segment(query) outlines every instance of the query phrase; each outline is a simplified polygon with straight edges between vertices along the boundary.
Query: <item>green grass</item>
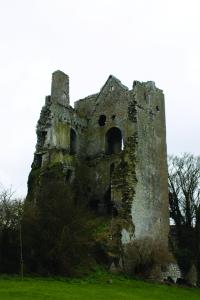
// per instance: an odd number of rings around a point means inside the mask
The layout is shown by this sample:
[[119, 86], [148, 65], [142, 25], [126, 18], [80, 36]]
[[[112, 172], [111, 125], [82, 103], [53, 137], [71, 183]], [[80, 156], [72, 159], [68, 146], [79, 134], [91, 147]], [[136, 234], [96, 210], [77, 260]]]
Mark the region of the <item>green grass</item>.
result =
[[[135, 280], [128, 279], [118, 276], [107, 275], [100, 278], [94, 277], [89, 277], [85, 280], [74, 280], [34, 278], [25, 278], [23, 281], [18, 278], [6, 277], [0, 277], [0, 300], [27, 300], [31, 299], [38, 300], [62, 300], [66, 299], [73, 300], [126, 300], [132, 299], [133, 300], [158, 300], [180, 300], [191, 300], [200, 299], [200, 289], [190, 288], [186, 288], [149, 283]], [[108, 278], [111, 278], [112, 283], [108, 283]]]

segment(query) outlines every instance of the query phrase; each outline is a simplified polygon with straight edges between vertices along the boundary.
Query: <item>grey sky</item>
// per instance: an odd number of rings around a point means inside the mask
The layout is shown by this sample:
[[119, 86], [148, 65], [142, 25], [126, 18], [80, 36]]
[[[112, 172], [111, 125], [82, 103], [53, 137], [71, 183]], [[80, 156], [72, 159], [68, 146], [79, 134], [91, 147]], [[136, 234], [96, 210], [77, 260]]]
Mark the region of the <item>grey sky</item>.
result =
[[50, 92], [51, 73], [59, 68], [70, 76], [70, 92], [71, 104], [78, 99], [98, 91], [111, 73], [131, 89], [133, 80], [147, 81], [152, 79], [159, 88], [163, 89], [165, 95], [167, 126], [167, 138], [168, 152], [176, 154], [188, 151], [199, 155], [200, 143], [199, 135], [200, 127], [199, 111], [200, 107], [199, 85], [200, 75], [200, 0], [192, 0], [78, 0], [0, 0], [0, 36], [1, 44], [0, 67], [1, 115], [0, 122], [1, 144], [0, 167], [0, 182], [7, 186], [12, 185], [18, 196], [26, 194], [26, 184], [32, 161], [36, 141], [35, 128], [44, 99]]

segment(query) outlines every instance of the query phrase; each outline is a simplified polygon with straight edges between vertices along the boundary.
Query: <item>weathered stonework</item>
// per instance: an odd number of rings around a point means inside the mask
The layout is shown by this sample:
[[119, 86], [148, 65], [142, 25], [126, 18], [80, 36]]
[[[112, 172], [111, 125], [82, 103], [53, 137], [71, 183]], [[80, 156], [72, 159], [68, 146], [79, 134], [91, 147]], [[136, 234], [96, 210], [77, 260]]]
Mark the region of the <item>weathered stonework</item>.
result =
[[27, 200], [37, 202], [37, 195], [45, 172], [55, 165], [59, 164], [62, 170], [63, 184], [68, 186], [81, 201], [86, 201], [89, 209], [93, 210], [97, 215], [106, 217], [108, 221], [108, 240], [115, 241], [115, 251], [111, 251], [113, 256], [120, 257], [119, 253], [124, 244], [128, 243], [135, 238], [139, 239], [147, 237], [162, 241], [167, 248], [168, 242], [168, 232], [169, 228], [167, 174], [166, 149], [165, 115], [164, 96], [162, 91], [155, 86], [154, 82], [141, 83], [135, 80], [131, 91], [113, 76], [110, 76], [99, 93], [87, 97], [76, 102], [73, 109], [69, 103], [69, 77], [60, 71], [53, 72], [51, 95], [46, 97], [46, 101], [41, 113], [37, 126], [37, 144], [28, 185], [28, 193]]
[[167, 267], [165, 271], [163, 272], [162, 273], [162, 278], [163, 280], [167, 280], [167, 279], [171, 278], [174, 283], [176, 283], [178, 279], [182, 279], [182, 274], [180, 269], [177, 263], [170, 263]]

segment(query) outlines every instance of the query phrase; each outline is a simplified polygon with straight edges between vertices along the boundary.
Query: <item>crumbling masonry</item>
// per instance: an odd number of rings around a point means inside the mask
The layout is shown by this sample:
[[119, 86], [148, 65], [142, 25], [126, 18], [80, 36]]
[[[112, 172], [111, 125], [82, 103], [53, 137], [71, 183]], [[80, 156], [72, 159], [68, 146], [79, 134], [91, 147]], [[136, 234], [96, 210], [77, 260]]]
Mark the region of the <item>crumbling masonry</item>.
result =
[[[164, 96], [162, 90], [158, 89], [153, 81], [145, 82], [134, 81], [131, 91], [117, 79], [111, 75], [99, 92], [76, 102], [73, 109], [69, 104], [69, 77], [61, 71], [55, 71], [52, 76], [51, 95], [46, 97], [45, 105], [42, 109], [37, 126], [37, 143], [29, 181], [28, 200], [37, 202], [37, 195], [40, 184], [37, 178], [43, 176], [44, 170], [57, 164], [61, 165], [63, 184], [69, 186], [73, 193], [78, 194], [82, 201], [87, 201], [88, 209], [94, 210], [100, 216], [109, 216], [112, 226], [116, 223], [122, 246], [135, 238], [140, 239], [147, 237], [162, 241], [167, 247], [169, 226], [167, 175], [165, 114]], [[34, 172], [38, 173], [35, 179]]]

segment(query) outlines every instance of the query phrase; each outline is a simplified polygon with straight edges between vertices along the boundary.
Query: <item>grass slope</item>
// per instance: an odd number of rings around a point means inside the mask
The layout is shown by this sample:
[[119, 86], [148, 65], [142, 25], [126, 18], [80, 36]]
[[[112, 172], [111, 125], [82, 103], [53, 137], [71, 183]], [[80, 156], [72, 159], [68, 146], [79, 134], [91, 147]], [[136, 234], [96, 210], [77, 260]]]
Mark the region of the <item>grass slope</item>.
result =
[[66, 299], [75, 300], [127, 300], [131, 299], [134, 300], [141, 300], [145, 299], [152, 300], [177, 300], [181, 299], [192, 300], [200, 299], [200, 289], [190, 288], [173, 287], [165, 285], [153, 284], [135, 280], [126, 279], [119, 277], [112, 277], [112, 283], [108, 283], [106, 278], [99, 280], [92, 278], [85, 280], [73, 280], [69, 281], [65, 280], [55, 280], [26, 278], [22, 281], [18, 278], [13, 278], [9, 277], [7, 278], [0, 278], [0, 299], [3, 300], [52, 300], [62, 300]]

